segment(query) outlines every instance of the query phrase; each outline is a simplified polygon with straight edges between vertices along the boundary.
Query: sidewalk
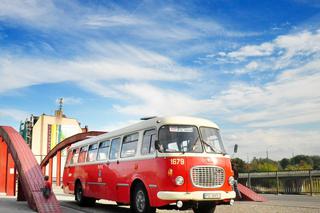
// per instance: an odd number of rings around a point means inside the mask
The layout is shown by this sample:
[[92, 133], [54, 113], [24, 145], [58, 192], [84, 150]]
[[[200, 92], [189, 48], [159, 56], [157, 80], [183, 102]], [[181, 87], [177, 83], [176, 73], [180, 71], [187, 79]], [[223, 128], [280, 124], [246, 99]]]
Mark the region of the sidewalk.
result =
[[27, 213], [34, 212], [29, 207], [26, 201], [22, 202], [17, 202], [17, 201], [16, 197], [8, 197], [1, 195], [0, 196], [0, 212], [7, 213]]

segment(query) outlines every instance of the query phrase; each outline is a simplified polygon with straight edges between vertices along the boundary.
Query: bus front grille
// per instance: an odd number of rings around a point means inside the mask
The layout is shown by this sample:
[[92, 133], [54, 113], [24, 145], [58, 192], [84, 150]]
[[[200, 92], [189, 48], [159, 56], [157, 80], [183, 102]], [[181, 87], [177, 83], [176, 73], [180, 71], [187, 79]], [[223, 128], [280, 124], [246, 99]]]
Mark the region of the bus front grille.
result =
[[212, 166], [198, 166], [191, 168], [191, 174], [190, 172], [192, 182], [195, 187], [206, 188], [216, 188], [221, 187], [224, 183], [225, 177], [225, 173], [223, 168]]

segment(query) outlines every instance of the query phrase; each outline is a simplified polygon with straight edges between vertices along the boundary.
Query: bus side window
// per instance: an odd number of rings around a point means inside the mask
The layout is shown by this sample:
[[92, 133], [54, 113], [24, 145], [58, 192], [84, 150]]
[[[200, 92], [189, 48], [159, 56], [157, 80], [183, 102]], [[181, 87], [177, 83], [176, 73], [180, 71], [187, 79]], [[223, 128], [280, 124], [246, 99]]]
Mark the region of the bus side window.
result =
[[88, 147], [87, 146], [83, 146], [82, 148], [81, 146], [78, 162], [80, 163], [85, 162], [85, 158], [87, 154], [87, 151]]
[[89, 162], [95, 161], [97, 154], [98, 149], [98, 145], [96, 142], [95, 144], [91, 144], [89, 147], [86, 161]]
[[66, 165], [70, 165], [72, 163], [73, 151], [74, 150], [69, 150], [68, 153], [66, 163]]
[[137, 147], [139, 134], [137, 133], [133, 133], [135, 134], [128, 135], [123, 138], [123, 140], [121, 152], [121, 158], [131, 157], [135, 156]]
[[153, 128], [152, 130], [148, 130], [144, 132], [142, 143], [141, 152], [142, 155], [145, 155], [154, 153], [155, 149], [154, 143], [156, 139], [156, 132]]
[[70, 164], [73, 164], [78, 162], [79, 148], [75, 149], [74, 149], [72, 154], [72, 158]]
[[150, 154], [154, 153], [155, 152], [155, 148], [156, 134], [155, 133], [151, 135], [150, 148]]
[[110, 141], [109, 140], [107, 141], [101, 142], [99, 145], [98, 153], [97, 155], [97, 159], [98, 161], [107, 160], [108, 153], [110, 145]]
[[114, 139], [113, 139], [111, 143], [111, 147], [109, 157], [110, 160], [113, 160], [118, 158], [119, 151], [120, 145], [120, 138], [116, 138]]

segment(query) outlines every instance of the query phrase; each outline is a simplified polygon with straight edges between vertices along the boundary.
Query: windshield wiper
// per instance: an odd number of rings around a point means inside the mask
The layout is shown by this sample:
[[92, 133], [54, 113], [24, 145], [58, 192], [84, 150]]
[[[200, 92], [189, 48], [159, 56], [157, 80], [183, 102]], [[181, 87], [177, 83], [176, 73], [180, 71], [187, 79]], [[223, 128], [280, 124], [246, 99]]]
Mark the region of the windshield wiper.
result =
[[[194, 142], [191, 148], [192, 151], [196, 151], [194, 149], [198, 142], [199, 139], [199, 135], [194, 141]], [[200, 140], [200, 142], [201, 142], [201, 141]]]
[[203, 143], [210, 148], [213, 152], [217, 153], [221, 153], [223, 152], [219, 152], [209, 144], [203, 140], [202, 141]]

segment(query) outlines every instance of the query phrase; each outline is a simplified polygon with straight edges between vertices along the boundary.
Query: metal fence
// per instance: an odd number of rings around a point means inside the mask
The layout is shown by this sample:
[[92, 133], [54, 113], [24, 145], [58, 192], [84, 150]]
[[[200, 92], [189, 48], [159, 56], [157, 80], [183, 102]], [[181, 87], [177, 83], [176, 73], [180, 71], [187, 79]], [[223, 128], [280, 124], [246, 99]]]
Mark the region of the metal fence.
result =
[[316, 194], [320, 193], [320, 170], [307, 170], [303, 171], [287, 171], [273, 172], [269, 172], [239, 173], [239, 182], [249, 187], [255, 191], [261, 193], [273, 193], [280, 194], [278, 193], [289, 194]]

